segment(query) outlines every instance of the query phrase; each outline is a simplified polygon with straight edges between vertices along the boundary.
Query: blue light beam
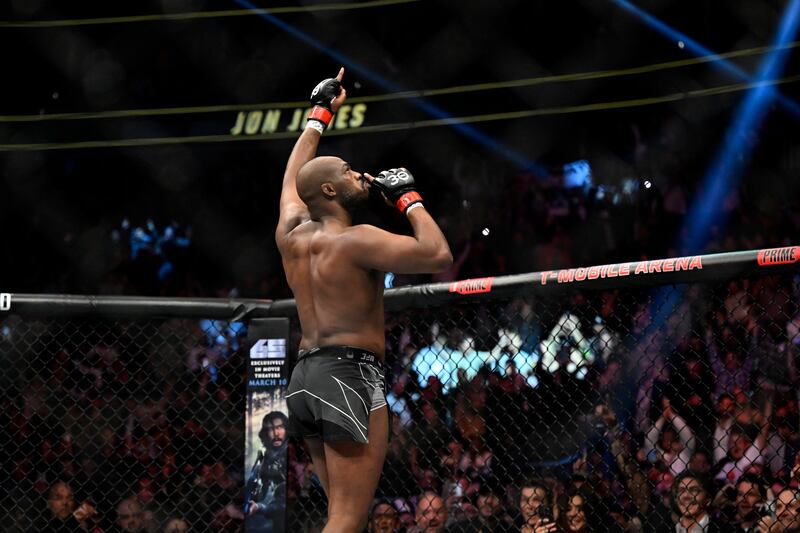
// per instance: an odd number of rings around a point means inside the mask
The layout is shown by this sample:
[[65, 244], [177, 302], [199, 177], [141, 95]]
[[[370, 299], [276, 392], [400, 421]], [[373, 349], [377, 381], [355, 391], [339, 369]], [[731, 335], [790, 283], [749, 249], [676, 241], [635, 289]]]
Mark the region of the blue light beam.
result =
[[[686, 218], [684, 227], [686, 238], [684, 245], [688, 254], [699, 253], [708, 242], [714, 224], [722, 225], [726, 222], [724, 211], [720, 208], [725, 194], [733, 188], [737, 187], [743, 173], [746, 169], [756, 142], [749, 138], [764, 118], [775, 94], [768, 86], [757, 85], [746, 93], [743, 101], [739, 104], [732, 122], [725, 135], [723, 143], [705, 176], [694, 201]], [[786, 7], [772, 45], [778, 46], [792, 40], [797, 32], [800, 21], [800, 0], [791, 0]], [[789, 50], [779, 48], [768, 53], [763, 59], [755, 76], [755, 84], [780, 75], [788, 58]]]
[[[748, 91], [737, 109], [722, 146], [718, 151], [686, 218], [681, 234], [686, 236], [684, 255], [696, 255], [707, 245], [713, 223], [725, 224], [724, 214], [719, 207], [726, 192], [737, 185], [749, 159], [753, 144], [747, 142], [748, 132], [763, 119], [768, 104], [777, 97], [784, 107], [796, 108], [797, 104], [782, 95], [771, 87], [757, 85]], [[667, 286], [653, 292], [650, 308], [652, 319], [647, 329], [648, 335], [663, 328], [684, 300], [687, 287], [679, 286], [672, 289]], [[721, 63], [725, 70], [752, 83], [757, 83], [769, 79], [782, 71], [789, 53], [787, 49], [770, 51], [763, 59], [755, 76], [751, 76], [737, 66], [727, 61]], [[695, 41], [670, 27], [624, 0], [613, 0], [618, 4], [643, 19], [647, 23], [669, 38], [683, 40], [687, 48], [699, 55], [708, 55], [714, 53]], [[791, 0], [785, 11], [773, 42], [776, 47], [791, 41], [797, 29], [800, 12], [800, 0]], [[662, 338], [657, 349], [664, 351], [666, 338]]]
[[[673, 28], [662, 21], [626, 0], [613, 0], [616, 4], [635, 16], [673, 42], [682, 41], [689, 52], [697, 57], [718, 55], [718, 54], [685, 34]], [[713, 64], [717, 64], [723, 71], [742, 81], [753, 82], [757, 81], [757, 77], [752, 76], [745, 70], [729, 60], [721, 58]], [[800, 104], [780, 93], [775, 86], [767, 88], [767, 92], [776, 96], [779, 103], [795, 117], [800, 118]], [[781, 45], [791, 41], [781, 41]]]
[[[327, 46], [313, 37], [269, 13], [259, 12], [258, 16], [278, 27], [299, 40], [318, 50], [340, 64], [388, 92], [401, 92], [403, 88], [367, 68], [356, 61], [336, 50]], [[540, 176], [549, 175], [546, 167], [529, 159], [523, 154], [507, 146], [472, 126], [468, 124], [454, 122], [449, 124], [459, 132], [481, 145], [486, 147], [522, 168], [533, 172]], [[445, 120], [451, 120], [455, 117], [420, 96], [412, 100], [416, 106], [435, 118]], [[234, 0], [239, 4], [248, 9], [254, 10], [259, 8], [247, 0]]]

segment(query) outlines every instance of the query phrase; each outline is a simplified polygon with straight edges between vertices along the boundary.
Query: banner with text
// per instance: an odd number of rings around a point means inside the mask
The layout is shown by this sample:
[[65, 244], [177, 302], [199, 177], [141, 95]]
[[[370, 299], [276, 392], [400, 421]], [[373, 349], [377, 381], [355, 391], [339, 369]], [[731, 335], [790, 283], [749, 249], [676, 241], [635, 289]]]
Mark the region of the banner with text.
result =
[[285, 531], [287, 460], [287, 438], [288, 412], [285, 396], [288, 383], [287, 366], [287, 351], [289, 331], [289, 320], [284, 318], [257, 319], [250, 322], [248, 330], [249, 352], [247, 389], [245, 463], [246, 472], [244, 510], [246, 517], [245, 530], [249, 533], [276, 533]]

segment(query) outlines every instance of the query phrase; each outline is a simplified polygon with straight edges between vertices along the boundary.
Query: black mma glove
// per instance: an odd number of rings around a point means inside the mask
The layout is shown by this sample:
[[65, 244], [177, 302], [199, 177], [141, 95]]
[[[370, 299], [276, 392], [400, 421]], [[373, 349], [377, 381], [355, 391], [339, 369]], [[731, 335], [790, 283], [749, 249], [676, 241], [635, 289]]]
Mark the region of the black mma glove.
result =
[[[313, 107], [308, 116], [307, 120], [307, 124], [321, 132], [329, 125], [333, 117], [332, 102], [339, 95], [341, 88], [341, 82], [335, 78], [328, 78], [317, 85], [312, 92], [310, 97], [310, 101]], [[317, 124], [312, 123], [314, 120]]]
[[414, 188], [414, 179], [410, 172], [403, 167], [380, 172], [373, 180], [372, 185], [385, 195], [387, 199], [395, 205], [401, 212], [405, 214], [414, 206], [422, 206], [422, 197]]

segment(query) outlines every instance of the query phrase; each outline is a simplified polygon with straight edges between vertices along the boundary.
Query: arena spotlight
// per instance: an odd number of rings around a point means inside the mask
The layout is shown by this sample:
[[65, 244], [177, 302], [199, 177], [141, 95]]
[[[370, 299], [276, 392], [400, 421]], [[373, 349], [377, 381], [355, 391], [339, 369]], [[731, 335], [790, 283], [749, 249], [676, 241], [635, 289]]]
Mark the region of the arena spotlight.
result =
[[[764, 116], [768, 105], [778, 93], [765, 86], [756, 86], [748, 91], [736, 111], [723, 143], [703, 181], [686, 217], [681, 235], [685, 235], [685, 241], [681, 243], [682, 251], [687, 255], [697, 254], [706, 246], [715, 225], [720, 226], [726, 222], [724, 212], [719, 208], [726, 193], [736, 187], [749, 158], [752, 145], [746, 142], [748, 133]], [[671, 315], [684, 299], [685, 287], [670, 291], [663, 287], [653, 294], [650, 310], [653, 319], [645, 332], [650, 336], [661, 330]], [[800, 0], [791, 0], [785, 10], [772, 45], [784, 44], [795, 37], [800, 19]], [[786, 62], [788, 50], [775, 49], [764, 57], [754, 78], [755, 81], [762, 81], [779, 74]], [[663, 347], [666, 339], [662, 338], [658, 343]]]
[[[741, 176], [746, 169], [755, 143], [751, 141], [751, 137], [768, 111], [768, 107], [776, 95], [772, 88], [765, 85], [757, 85], [748, 90], [735, 112], [731, 124], [725, 134], [724, 140], [698, 189], [698, 193], [686, 217], [684, 231], [686, 242], [682, 243], [689, 254], [699, 253], [709, 240], [712, 226], [725, 224], [725, 214], [721, 207], [722, 201], [727, 193], [738, 186]], [[794, 39], [800, 23], [800, 0], [791, 0], [787, 5], [772, 43], [776, 48]], [[789, 50], [777, 48], [765, 55], [754, 77], [756, 83], [771, 79], [781, 74], [788, 58]]]
[[[613, 0], [613, 2], [636, 17], [671, 41], [677, 41], [680, 48], [696, 56], [711, 56], [718, 54], [685, 34], [673, 28], [637, 6], [628, 0]], [[729, 60], [721, 58], [711, 64], [718, 65], [720, 69], [737, 79], [749, 82], [763, 81], [752, 75], [745, 70]], [[768, 92], [776, 96], [778, 103], [794, 116], [800, 118], [800, 104], [780, 93], [777, 87], [771, 86], [764, 89]], [[792, 40], [791, 39], [772, 44], [775, 46], [785, 44]]]
[[[549, 174], [545, 166], [531, 160], [519, 151], [507, 146], [471, 125], [457, 122], [452, 115], [421, 97], [415, 97], [410, 100], [418, 107], [431, 116], [437, 119], [451, 121], [449, 125], [457, 131], [477, 143], [487, 148], [513, 163], [522, 169], [532, 172], [542, 178]], [[346, 55], [328, 46], [306, 33], [267, 12], [259, 11], [258, 16], [276, 26], [299, 40], [323, 53], [348, 70], [370, 81], [387, 92], [401, 92], [403, 88], [383, 77]], [[247, 0], [234, 0], [246, 9], [255, 10], [259, 8]]]

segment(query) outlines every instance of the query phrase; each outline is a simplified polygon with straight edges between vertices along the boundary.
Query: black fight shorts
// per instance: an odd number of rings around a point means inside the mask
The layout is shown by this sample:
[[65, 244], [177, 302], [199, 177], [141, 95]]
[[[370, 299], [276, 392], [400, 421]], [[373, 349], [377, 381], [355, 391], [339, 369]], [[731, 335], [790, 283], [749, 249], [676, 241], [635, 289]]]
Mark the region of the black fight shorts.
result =
[[369, 417], [371, 412], [387, 405], [385, 387], [385, 375], [382, 363], [374, 353], [362, 349], [345, 346], [325, 346], [301, 352], [292, 374], [286, 398], [289, 411], [289, 434], [297, 438], [315, 437], [327, 441], [347, 440], [362, 443], [369, 443]]

